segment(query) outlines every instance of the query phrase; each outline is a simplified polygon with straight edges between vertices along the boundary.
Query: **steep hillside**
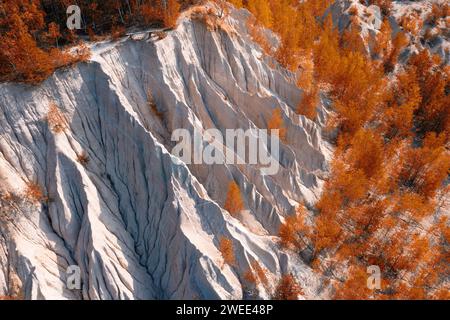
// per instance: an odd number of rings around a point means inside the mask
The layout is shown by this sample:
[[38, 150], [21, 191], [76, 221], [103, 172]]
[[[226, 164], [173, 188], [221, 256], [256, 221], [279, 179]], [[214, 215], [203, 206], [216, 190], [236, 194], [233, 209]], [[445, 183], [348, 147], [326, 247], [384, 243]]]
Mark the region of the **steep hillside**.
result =
[[[302, 282], [305, 298], [321, 296], [320, 281], [298, 257], [280, 250], [276, 236], [281, 223], [302, 201], [311, 206], [318, 199], [327, 170], [331, 147], [322, 139], [322, 126], [294, 112], [302, 94], [295, 83], [295, 76], [264, 55], [248, 36], [246, 21], [249, 12], [233, 10], [213, 31], [203, 20], [186, 13], [175, 30], [166, 33], [151, 31], [133, 34], [114, 42], [102, 42], [91, 45], [92, 59], [70, 69], [58, 71], [40, 85], [0, 84], [0, 170], [2, 205], [0, 224], [0, 295], [18, 295], [33, 299], [64, 298], [68, 299], [229, 298], [267, 297], [281, 274], [292, 273]], [[170, 153], [174, 145], [170, 135], [175, 129], [184, 128], [191, 132], [214, 128], [224, 133], [226, 129], [267, 128], [275, 109], [279, 109], [286, 131], [286, 139], [281, 146], [279, 163], [281, 168], [276, 175], [265, 175], [260, 167], [248, 165], [186, 165]], [[233, 180], [239, 186], [245, 210], [232, 217], [224, 208], [228, 186]], [[75, 264], [81, 268], [81, 290], [68, 290], [66, 268]], [[256, 290], [245, 275], [258, 264], [270, 281]], [[226, 264], [220, 251], [222, 237], [231, 240], [235, 258], [234, 265]], [[321, 119], [325, 118], [327, 100], [322, 100], [318, 109]]]
[[66, 29], [65, 2], [4, 0], [0, 7], [0, 299], [449, 299], [450, 254], [450, 130], [449, 5], [443, 0], [403, 1], [379, 0], [232, 0], [104, 1], [99, 5], [78, 1], [85, 18], [77, 31]]

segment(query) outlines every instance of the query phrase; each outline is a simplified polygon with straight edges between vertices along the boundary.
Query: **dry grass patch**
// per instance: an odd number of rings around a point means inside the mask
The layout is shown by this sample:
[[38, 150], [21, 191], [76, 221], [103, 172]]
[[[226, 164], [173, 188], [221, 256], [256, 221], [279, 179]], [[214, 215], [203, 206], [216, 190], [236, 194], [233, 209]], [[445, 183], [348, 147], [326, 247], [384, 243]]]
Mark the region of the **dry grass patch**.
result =
[[39, 203], [46, 202], [49, 198], [45, 195], [43, 190], [39, 184], [35, 182], [28, 182], [26, 187], [25, 194], [25, 198], [30, 202], [35, 203]]

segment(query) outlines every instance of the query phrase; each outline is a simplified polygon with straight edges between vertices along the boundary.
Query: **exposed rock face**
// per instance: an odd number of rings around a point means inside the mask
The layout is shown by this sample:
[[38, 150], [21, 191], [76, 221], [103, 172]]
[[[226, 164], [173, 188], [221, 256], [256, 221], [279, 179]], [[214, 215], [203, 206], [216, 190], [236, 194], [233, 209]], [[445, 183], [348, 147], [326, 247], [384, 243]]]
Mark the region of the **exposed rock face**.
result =
[[[177, 28], [160, 41], [146, 33], [132, 35], [114, 43], [107, 42], [94, 45], [92, 61], [56, 73], [41, 85], [36, 87], [12, 84], [0, 84], [0, 191], [3, 195], [0, 213], [0, 295], [18, 295], [18, 289], [26, 299], [106, 299], [247, 298], [252, 296], [244, 287], [244, 274], [255, 260], [267, 271], [272, 285], [281, 273], [293, 272], [303, 284], [306, 298], [317, 296], [318, 281], [309, 269], [295, 256], [280, 249], [274, 236], [285, 216], [293, 213], [299, 202], [314, 203], [319, 195], [330, 151], [321, 137], [321, 126], [293, 112], [301, 97], [294, 75], [272, 64], [248, 37], [245, 24], [247, 11], [232, 11], [227, 20], [230, 31], [209, 31], [203, 23], [184, 17]], [[172, 130], [183, 128], [190, 130], [247, 128], [266, 128], [274, 108], [281, 108], [287, 132], [287, 142], [281, 146], [280, 172], [273, 176], [263, 175], [258, 167], [248, 165], [186, 165], [169, 153], [174, 144], [170, 139]], [[223, 209], [228, 184], [233, 178], [240, 187], [246, 210], [235, 218]], [[52, 131], [46, 118], [52, 100], [58, 105], [66, 121], [66, 128], [60, 133]], [[236, 264], [232, 267], [223, 264], [218, 242], [223, 235], [233, 241]], [[68, 290], [66, 268], [76, 264], [81, 270], [81, 290]], [[23, 195], [30, 182], [38, 183], [47, 199], [38, 203], [25, 199]], [[153, 96], [162, 118], [148, 107], [148, 89]], [[267, 297], [270, 291], [261, 287], [254, 296]], [[85, 153], [87, 161], [81, 161], [79, 156]], [[327, 112], [322, 105], [319, 112]]]

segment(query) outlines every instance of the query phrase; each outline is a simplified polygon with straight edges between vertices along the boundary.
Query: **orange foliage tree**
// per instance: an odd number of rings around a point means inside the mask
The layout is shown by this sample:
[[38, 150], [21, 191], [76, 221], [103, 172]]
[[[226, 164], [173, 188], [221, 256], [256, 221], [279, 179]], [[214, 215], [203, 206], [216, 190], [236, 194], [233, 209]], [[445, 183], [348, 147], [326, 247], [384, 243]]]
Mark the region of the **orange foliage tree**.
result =
[[277, 108], [273, 110], [271, 117], [268, 122], [267, 129], [268, 129], [270, 135], [271, 131], [270, 130], [279, 130], [278, 135], [279, 139], [285, 142], [286, 142], [286, 129], [284, 125], [284, 119], [283, 121], [281, 109]]
[[[0, 5], [0, 28], [2, 31], [0, 35], [0, 81], [16, 81], [34, 84], [41, 82], [45, 79], [57, 68], [68, 65], [80, 60], [80, 57], [74, 56], [70, 54], [51, 47], [52, 44], [58, 45], [58, 40], [61, 34], [58, 25], [53, 22], [46, 25], [44, 19], [45, 14], [41, 7], [41, 2], [38, 0], [26, 1], [19, 1], [5, 0]], [[50, 48], [46, 48], [50, 44]]]
[[298, 300], [299, 295], [303, 295], [303, 291], [301, 287], [295, 279], [292, 274], [287, 274], [282, 276], [277, 285], [273, 297], [274, 300]]
[[272, 14], [270, 7], [269, 0], [248, 0], [247, 3], [247, 8], [248, 8], [250, 12], [252, 12], [258, 21], [268, 28], [271, 28], [272, 26], [273, 21]]
[[305, 248], [308, 244], [306, 243], [307, 235], [309, 236], [309, 229], [305, 223], [305, 217], [306, 211], [304, 207], [300, 206], [297, 210], [296, 215], [288, 216], [280, 227], [278, 234], [279, 234], [281, 246], [287, 248], [295, 248], [301, 250]]
[[422, 98], [418, 107], [415, 113], [417, 130], [424, 136], [427, 132], [434, 132], [438, 133], [445, 132], [448, 137], [450, 130], [450, 95], [447, 94], [450, 74], [448, 67], [442, 64], [439, 58], [435, 56], [431, 56], [428, 50], [424, 50], [410, 58], [410, 62], [411, 68], [416, 68], [415, 76], [420, 88], [420, 94]]
[[243, 210], [244, 206], [244, 202], [243, 202], [239, 186], [235, 181], [233, 181], [229, 183], [227, 195], [224, 206], [225, 211], [226, 210], [233, 216], [237, 214], [241, 211]]
[[[127, 27], [146, 26], [150, 24], [171, 28], [175, 26], [181, 6], [177, 0], [159, 1], [142, 0], [136, 1], [95, 1], [81, 0], [76, 3], [81, 9], [83, 19], [80, 30], [70, 30], [66, 28], [66, 12], [68, 4], [64, 1], [20, 0], [2, 0], [0, 4], [0, 81], [15, 81], [36, 84], [44, 80], [58, 68], [71, 65], [77, 62], [86, 60], [86, 55], [73, 55], [66, 51], [58, 50], [64, 45], [77, 43], [79, 35], [88, 35], [93, 40], [101, 39], [105, 36], [116, 38], [125, 33]], [[192, 2], [182, 0], [183, 5], [188, 5]]]
[[244, 279], [251, 284], [255, 285], [261, 283], [267, 289], [269, 285], [269, 281], [267, 277], [267, 269], [263, 268], [256, 260], [251, 263], [251, 268], [246, 271], [244, 275]]
[[299, 66], [300, 74], [297, 80], [297, 84], [303, 91], [302, 99], [297, 107], [297, 113], [304, 115], [312, 120], [316, 119], [316, 109], [318, 105], [319, 101], [319, 87], [314, 76], [314, 71], [315, 67], [313, 57], [313, 53], [311, 49], [306, 49], [301, 51], [299, 62]]
[[181, 6], [177, 0], [167, 0], [167, 3], [166, 8], [164, 12], [164, 25], [171, 28], [175, 27], [180, 11]]
[[380, 124], [378, 128], [381, 131], [384, 138], [390, 141], [394, 139], [404, 139], [412, 136], [413, 132], [411, 130], [413, 126], [414, 114], [418, 107], [421, 101], [420, 88], [416, 79], [416, 71], [412, 68], [411, 68], [397, 75], [395, 81], [391, 82], [391, 87], [387, 90], [382, 107], [376, 118], [379, 124]]
[[221, 237], [220, 240], [219, 245], [219, 249], [221, 253], [225, 263], [231, 266], [235, 265], [235, 258], [233, 248], [233, 244], [231, 240], [225, 237]]
[[[307, 248], [312, 251], [312, 264], [316, 271], [325, 273], [334, 283], [337, 298], [434, 298], [446, 295], [440, 275], [448, 273], [448, 226], [448, 222], [430, 226], [423, 221], [432, 217], [437, 207], [436, 196], [442, 193], [443, 183], [449, 173], [448, 152], [449, 120], [448, 67], [425, 50], [411, 57], [403, 69], [397, 68], [399, 55], [410, 39], [401, 31], [392, 39], [390, 26], [386, 18], [369, 56], [358, 30], [352, 27], [340, 34], [333, 26], [330, 14], [323, 21], [323, 10], [330, 4], [325, 1], [304, 1], [300, 3], [283, 0], [270, 2], [274, 21], [273, 30], [280, 35], [281, 42], [276, 57], [283, 66], [294, 71], [300, 70], [299, 77], [309, 77], [309, 81], [299, 81], [299, 85], [306, 93], [298, 108], [299, 113], [309, 113], [311, 107], [306, 108], [305, 104], [314, 105], [315, 93], [311, 89], [320, 88], [332, 99], [335, 112], [331, 117], [329, 125], [339, 130], [331, 174], [316, 205], [317, 214], [312, 220], [312, 226], [306, 226], [301, 215], [286, 218], [279, 231], [281, 245], [299, 250]], [[380, 266], [382, 273], [382, 289], [377, 291], [366, 290], [366, 267], [372, 264]], [[369, 3], [379, 5], [384, 16], [389, 15], [391, 0], [374, 0]], [[413, 31], [421, 27], [414, 22], [405, 20], [405, 26]], [[305, 61], [311, 49], [313, 62], [305, 73]], [[277, 116], [270, 127], [280, 127], [282, 121]], [[346, 273], [344, 266], [350, 266]]]

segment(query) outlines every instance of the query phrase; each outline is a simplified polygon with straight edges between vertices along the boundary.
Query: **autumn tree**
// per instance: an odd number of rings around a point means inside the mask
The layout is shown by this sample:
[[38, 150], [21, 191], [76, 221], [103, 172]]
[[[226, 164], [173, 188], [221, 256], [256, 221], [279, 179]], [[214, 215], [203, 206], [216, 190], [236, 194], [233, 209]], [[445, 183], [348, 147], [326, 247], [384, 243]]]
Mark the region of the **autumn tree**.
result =
[[54, 70], [60, 67], [72, 64], [80, 60], [79, 57], [53, 47], [53, 43], [58, 46], [58, 40], [61, 35], [57, 24], [52, 22], [47, 25], [44, 19], [45, 13], [42, 9], [40, 0], [24, 1], [19, 1], [5, 0], [0, 5], [0, 28], [2, 31], [0, 35], [0, 81], [15, 81], [36, 84], [42, 81], [52, 74]]
[[244, 207], [244, 203], [242, 199], [241, 192], [238, 184], [234, 181], [233, 181], [229, 183], [227, 195], [224, 206], [224, 209], [228, 211], [231, 215], [235, 216], [236, 215], [242, 211]]
[[219, 245], [219, 249], [221, 253], [225, 263], [231, 266], [235, 265], [235, 257], [233, 248], [233, 244], [231, 240], [225, 237], [221, 237], [220, 240]]
[[246, 282], [252, 286], [256, 286], [257, 284], [257, 279], [255, 273], [250, 269], [248, 269], [244, 274], [244, 278]]
[[243, 1], [241, 0], [228, 0], [229, 4], [230, 3], [237, 8], [242, 8], [243, 6]]
[[444, 2], [445, 3], [433, 3], [431, 12], [428, 15], [425, 22], [426, 23], [433, 26], [437, 23], [440, 19], [448, 17], [450, 14], [450, 5]]
[[247, 3], [247, 7], [251, 13], [253, 13], [257, 20], [261, 23], [267, 28], [271, 28], [273, 23], [272, 18], [272, 13], [269, 5], [269, 1], [267, 0], [248, 0]]
[[61, 35], [59, 25], [54, 22], [51, 22], [48, 27], [48, 31], [47, 36], [49, 40], [49, 42], [51, 42], [55, 43], [57, 47], [59, 47], [58, 43], [58, 39], [59, 39]]
[[145, 3], [141, 5], [140, 9], [143, 21], [146, 25], [153, 23], [156, 21], [160, 20], [163, 15], [163, 10], [164, 9], [159, 6], [154, 6], [150, 4]]
[[324, 22], [323, 29], [319, 38], [314, 44], [313, 49], [313, 53], [315, 69], [315, 77], [319, 80], [324, 80], [331, 79], [336, 69], [336, 64], [340, 61], [339, 42], [339, 36], [337, 31], [333, 27], [333, 23], [329, 15]]
[[361, 28], [358, 23], [352, 23], [348, 28], [344, 30], [341, 36], [340, 46], [344, 49], [349, 50], [355, 52], [359, 52], [365, 55], [367, 54], [365, 40], [361, 33]]
[[362, 170], [366, 178], [369, 179], [377, 175], [378, 175], [384, 163], [384, 151], [382, 138], [373, 131], [366, 129], [360, 129], [355, 134], [350, 143], [349, 150], [346, 154], [345, 159], [347, 164], [350, 164], [353, 170]]
[[404, 139], [412, 136], [414, 123], [414, 114], [418, 108], [422, 98], [420, 92], [420, 88], [417, 79], [415, 68], [408, 68], [407, 70], [398, 74], [395, 80], [391, 82], [391, 86], [387, 92], [384, 103], [382, 104], [383, 108], [379, 115], [379, 129], [382, 130], [384, 137], [389, 141], [396, 139]]
[[298, 62], [299, 66], [299, 74], [297, 78], [297, 86], [301, 88], [306, 91], [310, 91], [317, 86], [315, 82], [314, 73], [315, 68], [313, 54], [312, 49], [304, 49], [300, 51], [300, 57]]
[[400, 54], [404, 48], [408, 43], [408, 39], [404, 32], [398, 32], [392, 41], [392, 43], [389, 50], [385, 53], [383, 61], [383, 66], [385, 74], [386, 73], [390, 73], [394, 70], [396, 65], [398, 61], [398, 58]]
[[64, 131], [67, 127], [67, 122], [65, 117], [55, 102], [51, 102], [49, 106], [49, 109], [47, 113], [46, 119], [50, 129], [53, 133], [60, 133]]
[[256, 285], [261, 284], [267, 289], [269, 285], [269, 281], [267, 277], [267, 269], [263, 268], [256, 260], [251, 263], [251, 267], [244, 273], [244, 278], [249, 284]]
[[304, 294], [302, 289], [292, 274], [286, 274], [281, 277], [276, 287], [275, 292], [273, 298], [275, 300], [298, 300], [299, 296]]
[[300, 37], [301, 33], [300, 28], [302, 22], [298, 17], [298, 13], [288, 0], [282, 0], [278, 1], [271, 1], [271, 5], [273, 21], [277, 21], [273, 26], [273, 30], [279, 35], [281, 41], [275, 54], [275, 57], [280, 64], [291, 71], [296, 71], [298, 64], [300, 44]]
[[267, 38], [262, 25], [253, 17], [249, 17], [247, 20], [246, 24], [248, 32], [252, 40], [259, 45], [264, 53], [269, 56], [272, 55], [273, 49]]
[[441, 63], [440, 58], [431, 56], [428, 50], [423, 50], [418, 54], [411, 57], [409, 63], [416, 71], [416, 78], [420, 87], [420, 94], [422, 98], [418, 108], [415, 113], [416, 119], [415, 123], [420, 134], [424, 135], [428, 132], [432, 131], [438, 133], [444, 132], [450, 133], [450, 97], [447, 93], [450, 73]]
[[15, 80], [29, 82], [38, 82], [47, 77], [52, 72], [53, 68], [51, 60], [47, 54], [41, 49], [37, 45], [30, 32], [34, 29], [30, 29], [27, 25], [27, 20], [24, 20], [17, 12], [6, 18], [2, 18], [0, 22], [0, 26], [4, 30], [9, 30], [0, 34], [0, 72], [1, 76], [0, 80], [6, 81]]
[[374, 59], [386, 57], [392, 49], [391, 47], [392, 45], [391, 41], [392, 29], [389, 21], [386, 17], [382, 23], [381, 27], [375, 39], [375, 42], [373, 46], [373, 57]]
[[[298, 250], [309, 249], [312, 253], [312, 266], [331, 280], [335, 289], [335, 298], [363, 299], [432, 298], [446, 296], [441, 275], [448, 273], [448, 257], [448, 242], [442, 242], [449, 233], [448, 226], [422, 223], [436, 212], [436, 196], [443, 192], [443, 183], [449, 171], [448, 156], [449, 116], [448, 69], [442, 61], [425, 50], [411, 57], [402, 68], [397, 68], [399, 56], [410, 40], [404, 32], [398, 32], [393, 39], [389, 22], [385, 19], [372, 47], [373, 51], [368, 55], [357, 27], [340, 32], [333, 25], [330, 14], [319, 21], [316, 17], [324, 17], [324, 1], [304, 1], [294, 4], [287, 0], [269, 2], [274, 23], [272, 28], [280, 37], [280, 45], [275, 55], [281, 65], [308, 79], [299, 81], [299, 85], [305, 93], [298, 107], [299, 113], [309, 113], [306, 104], [314, 105], [313, 89], [320, 88], [333, 100], [334, 115], [330, 117], [329, 126], [339, 129], [335, 155], [331, 167], [331, 174], [316, 205], [317, 213], [307, 228], [298, 215], [286, 218], [279, 231], [281, 245]], [[383, 273], [381, 290], [368, 290], [366, 265], [379, 265]], [[402, 24], [414, 35], [422, 27], [421, 22], [405, 19]], [[385, 17], [391, 9], [391, 0], [373, 0], [368, 2], [380, 6]], [[269, 127], [276, 128], [283, 125], [281, 114], [273, 122]], [[308, 63], [308, 52], [312, 52], [312, 63]], [[344, 266], [351, 267], [346, 272]], [[438, 17], [443, 16], [435, 10]]]
[[[328, 69], [321, 70], [318, 76], [320, 80], [325, 76], [325, 81], [331, 85], [331, 95], [335, 101], [336, 116], [332, 119], [343, 134], [351, 136], [371, 117], [372, 113], [376, 108], [380, 99], [380, 91], [385, 85], [381, 72], [363, 53], [345, 50], [339, 54], [339, 49], [333, 48], [334, 44], [329, 44], [330, 48], [325, 50], [331, 50], [329, 58], [334, 60], [326, 63]], [[315, 64], [321, 63], [321, 58]]]
[[[354, 299], [365, 298], [422, 298], [431, 297], [442, 288], [442, 283], [436, 275], [443, 272], [443, 256], [437, 243], [439, 235], [430, 230], [422, 233], [415, 230], [412, 226], [421, 224], [421, 220], [433, 214], [435, 205], [432, 200], [450, 168], [448, 156], [442, 147], [444, 136], [429, 135], [424, 141], [422, 147], [411, 148], [408, 144], [398, 150], [400, 157], [391, 158], [392, 163], [388, 165], [389, 178], [396, 183], [387, 188], [380, 188], [379, 184], [383, 181], [385, 161], [370, 159], [373, 154], [380, 154], [379, 147], [380, 141], [367, 142], [367, 155], [359, 156], [365, 153], [358, 151], [366, 139], [360, 139], [364, 136], [360, 130], [349, 145], [345, 143], [347, 150], [337, 153], [346, 163], [334, 162], [333, 175], [325, 187], [325, 191], [317, 205], [320, 213], [315, 220], [315, 228], [308, 235], [316, 253], [315, 257], [322, 256], [321, 260], [315, 259], [315, 269], [330, 273], [335, 281], [336, 298]], [[386, 275], [383, 279], [383, 291], [368, 291], [362, 280], [367, 278], [363, 272], [367, 265], [378, 265]], [[334, 272], [341, 263], [351, 264], [353, 270], [348, 273], [344, 283]], [[374, 168], [368, 168], [365, 164], [374, 162]], [[433, 269], [432, 265], [440, 267]]]
[[319, 101], [319, 90], [318, 86], [313, 86], [310, 90], [306, 91], [304, 91], [301, 102], [299, 104], [297, 108], [297, 113], [305, 116], [312, 120], [315, 120], [317, 115], [317, 108]]
[[264, 268], [263, 268], [256, 260], [251, 263], [251, 267], [252, 267], [255, 273], [257, 281], [267, 288], [269, 285], [269, 281], [267, 276], [267, 272], [269, 272]]
[[303, 90], [302, 97], [297, 107], [297, 113], [304, 115], [314, 121], [316, 117], [316, 109], [318, 105], [319, 101], [319, 86], [314, 76], [314, 71], [315, 67], [314, 62], [312, 49], [302, 49], [300, 54], [299, 63], [299, 75], [297, 79], [297, 86]]
[[167, 0], [167, 4], [164, 13], [164, 25], [171, 28], [175, 27], [180, 11], [181, 6], [177, 0]]
[[447, 176], [450, 170], [450, 156], [446, 150], [444, 143], [446, 137], [444, 134], [438, 135], [435, 133], [429, 133], [424, 139], [422, 147], [416, 148], [408, 148], [404, 151], [399, 159], [399, 167], [400, 171], [398, 176], [400, 188], [405, 188], [421, 195], [427, 198], [432, 198]]
[[278, 130], [278, 136], [281, 141], [286, 142], [286, 133], [287, 133], [282, 116], [282, 112], [280, 108], [275, 108], [272, 113], [271, 117], [268, 122], [267, 128], [269, 131], [269, 135], [271, 132], [271, 130]]
[[306, 225], [305, 220], [306, 211], [304, 206], [299, 206], [295, 215], [288, 216], [285, 220], [280, 226], [278, 234], [280, 238], [280, 246], [287, 248], [294, 248], [297, 250], [301, 250], [305, 248], [308, 244], [306, 243], [307, 235], [309, 235], [309, 229]]
[[340, 300], [340, 299], [349, 300], [364, 300], [368, 299], [372, 296], [373, 292], [367, 285], [368, 274], [365, 268], [358, 266], [352, 266], [348, 271], [348, 276], [345, 282], [342, 283], [336, 282], [334, 286], [335, 293], [334, 298]]
[[423, 26], [423, 22], [420, 16], [415, 12], [412, 13], [408, 15], [403, 15], [400, 19], [399, 23], [405, 31], [409, 33], [414, 36], [417, 36], [419, 32], [422, 28]]

